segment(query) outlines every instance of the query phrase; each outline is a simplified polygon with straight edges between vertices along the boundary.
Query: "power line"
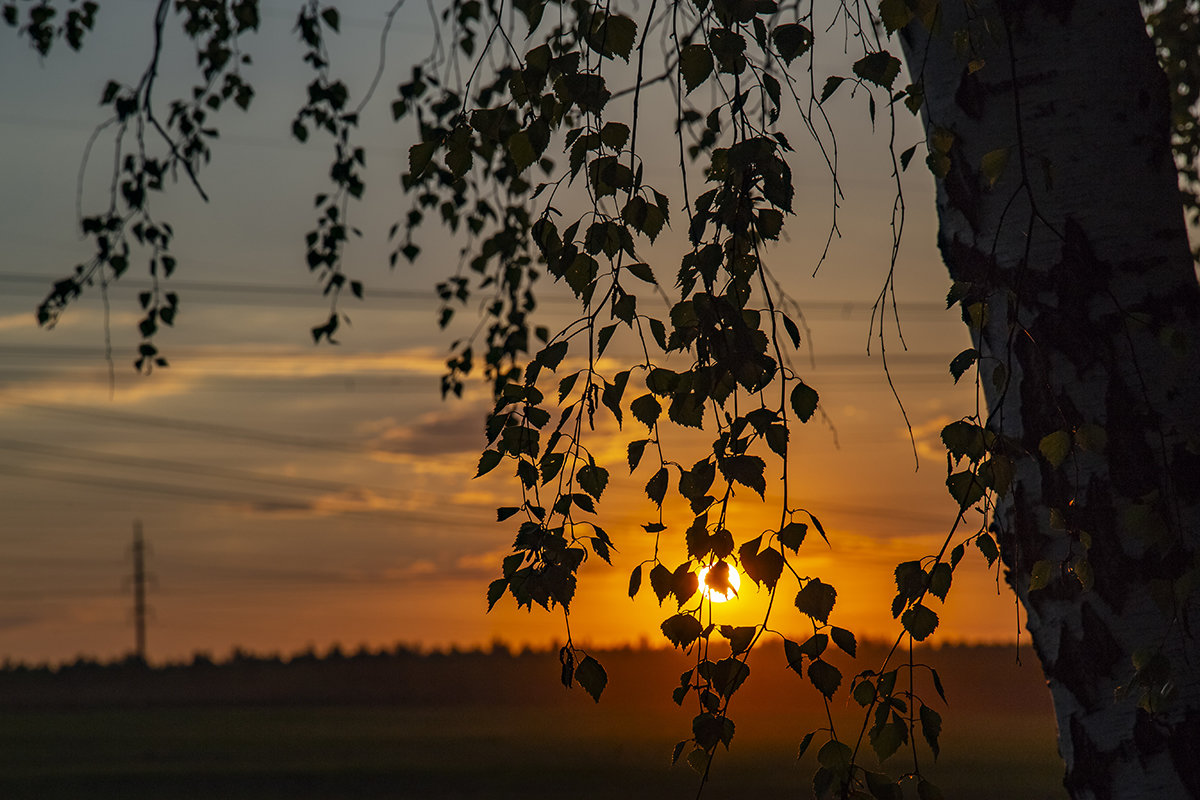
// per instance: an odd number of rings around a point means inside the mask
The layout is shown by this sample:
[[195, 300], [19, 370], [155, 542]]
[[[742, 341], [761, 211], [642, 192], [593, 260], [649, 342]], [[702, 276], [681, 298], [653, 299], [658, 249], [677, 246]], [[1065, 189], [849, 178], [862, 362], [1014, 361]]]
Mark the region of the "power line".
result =
[[[188, 393], [193, 395], [206, 392], [250, 392], [256, 394], [282, 393], [295, 394], [299, 391], [347, 394], [421, 395], [433, 397], [439, 393], [435, 382], [416, 382], [411, 376], [401, 377], [371, 375], [295, 376], [264, 377], [260, 374], [242, 377], [224, 376], [211, 377], [206, 375], [203, 382], [188, 387]], [[85, 365], [63, 365], [55, 367], [33, 367], [13, 370], [6, 368], [0, 378], [0, 389], [6, 383], [11, 385], [23, 380], [43, 380], [58, 377], [76, 385], [82, 378], [95, 379], [97, 386], [107, 386], [108, 372], [101, 362], [99, 366]], [[475, 391], [469, 386], [464, 393]]]
[[[227, 360], [215, 365], [202, 363], [188, 371], [190, 375], [207, 372], [263, 374], [266, 367], [274, 366], [271, 362], [283, 362], [283, 369], [292, 370], [293, 365], [286, 363], [286, 359], [302, 359], [305, 366], [340, 367], [345, 373], [368, 368], [385, 369], [389, 376], [406, 375], [429, 376], [437, 374], [428, 369], [415, 369], [395, 365], [394, 360], [407, 358], [415, 360], [426, 356], [410, 356], [403, 351], [385, 350], [360, 350], [352, 354], [329, 350], [318, 350], [314, 344], [309, 346], [257, 350], [244, 347], [215, 347], [208, 345], [170, 345], [170, 353], [175, 356]], [[104, 360], [103, 346], [44, 344], [21, 344], [17, 345], [0, 345], [0, 358], [69, 359]], [[133, 347], [114, 347], [114, 357], [119, 358], [137, 353]]]
[[[244, 348], [178, 345], [171, 345], [170, 352], [181, 356], [204, 357], [250, 358], [264, 361], [287, 358], [303, 358], [306, 364], [330, 363], [352, 369], [358, 368], [364, 360], [403, 357], [403, 351], [376, 350], [372, 351], [358, 351], [351, 356], [327, 352], [314, 352], [312, 348], [295, 348], [258, 355]], [[104, 358], [104, 349], [99, 346], [44, 344], [28, 344], [8, 345], [0, 344], [0, 358], [22, 358], [89, 359]], [[922, 353], [907, 351], [889, 356], [890, 366], [897, 367], [932, 364], [945, 367], [954, 353], [940, 352]], [[860, 351], [856, 353], [827, 353], [815, 355], [819, 367], [855, 367], [866, 363], [881, 364], [878, 358]], [[246, 371], [261, 374], [263, 368], [261, 364], [244, 364], [232, 363], [219, 367], [222, 372]], [[390, 375], [403, 374], [399, 369], [389, 368]], [[130, 356], [137, 352], [132, 346], [124, 349]], [[410, 374], [428, 376], [434, 373], [415, 372]], [[118, 347], [116, 355], [122, 354]]]
[[[117, 479], [27, 466], [16, 467], [0, 464], [0, 473], [14, 477], [74, 484], [134, 493], [167, 496], [207, 502], [239, 503], [281, 511], [318, 511], [312, 505], [291, 499], [252, 494], [231, 490], [210, 490], [197, 487], [185, 487], [140, 480]], [[486, 521], [487, 517], [455, 517], [445, 514], [434, 515], [409, 511], [394, 511], [368, 508], [345, 511], [332, 511], [357, 516], [381, 517], [394, 521], [413, 522], [441, 526], [451, 523], [466, 525], [477, 525]]]
[[85, 598], [89, 599], [106, 598], [118, 598], [122, 593], [110, 587], [100, 588], [73, 587], [69, 588], [56, 587], [51, 594], [45, 588], [31, 589], [0, 589], [0, 598], [13, 601], [39, 601], [55, 603], [65, 598]]
[[[322, 287], [305, 285], [173, 280], [161, 282], [158, 290], [179, 292], [193, 307], [230, 306], [274, 307], [305, 309], [328, 308], [330, 297], [323, 293]], [[423, 290], [380, 288], [385, 279], [365, 281], [364, 296], [360, 299], [343, 294], [341, 310], [351, 314], [384, 312], [434, 315], [442, 303], [434, 288]], [[0, 286], [7, 286], [2, 295], [38, 300], [45, 297], [55, 278], [50, 275], [0, 272]], [[565, 292], [542, 291], [536, 299], [540, 308], [559, 309], [578, 308], [578, 302]], [[491, 303], [495, 295], [485, 290], [474, 290], [466, 306], [454, 300], [451, 305], [462, 313], [475, 313], [475, 304]], [[132, 291], [150, 291], [153, 287], [150, 281], [126, 276], [120, 279], [119, 287]], [[200, 266], [223, 266], [189, 258], [188, 262]]]
[[219, 491], [193, 487], [185, 487], [146, 481], [113, 478], [80, 474], [27, 466], [14, 467], [0, 463], [0, 474], [34, 479], [78, 484], [98, 488], [181, 497], [186, 499], [249, 504], [283, 509], [307, 510], [309, 506], [292, 499], [284, 499], [235, 491]]
[[[172, 280], [162, 285], [181, 292], [222, 293], [240, 296], [255, 295], [255, 303], [272, 298], [305, 298], [328, 303], [328, 298], [320, 294], [320, 288], [283, 284], [248, 283], [220, 281]], [[870, 316], [874, 304], [856, 299], [824, 299], [798, 303], [804, 316], [826, 319], [852, 319]], [[374, 288], [367, 286], [366, 300], [378, 299], [413, 301], [432, 303], [439, 301], [434, 291]], [[920, 301], [897, 301], [897, 307], [903, 315], [920, 315], [957, 322], [957, 317], [948, 311], [944, 303]], [[19, 286], [42, 287], [41, 295], [52, 280], [48, 276], [31, 273], [0, 272], [0, 283], [10, 283]], [[552, 294], [539, 298], [539, 304], [576, 306], [579, 301], [565, 295], [557, 296]], [[149, 281], [126, 277], [120, 280], [120, 285], [137, 290], [147, 290], [153, 287]]]
[[[242, 377], [216, 374], [202, 374], [203, 381], [187, 387], [189, 394], [213, 393], [294, 394], [300, 391], [311, 394], [386, 394], [390, 396], [421, 396], [436, 398], [439, 392], [435, 381], [416, 380], [413, 376], [397, 376], [352, 374], [324, 376], [290, 376], [266, 377], [260, 372]], [[0, 379], [0, 390], [6, 383], [11, 386], [25, 380], [43, 380], [59, 378], [73, 385], [85, 378], [94, 379], [97, 385], [107, 385], [108, 374], [105, 367], [80, 364], [12, 369], [7, 367]], [[829, 366], [823, 360], [818, 362], [818, 371], [814, 373], [805, 372], [806, 378], [826, 388], [837, 386], [887, 387], [880, 365], [843, 369]], [[955, 388], [941, 359], [930, 365], [936, 369], [923, 367], [910, 369], [893, 361], [889, 364], [893, 380], [907, 386], [936, 386], [948, 391]], [[468, 384], [464, 393], [482, 394], [486, 387]], [[186, 373], [190, 377], [196, 377], [196, 373]]]
[[331, 492], [352, 492], [366, 490], [400, 499], [389, 490], [375, 487], [339, 482], [290, 476], [273, 476], [234, 468], [178, 462], [164, 459], [100, 453], [71, 447], [44, 443], [34, 443], [0, 437], [0, 450], [9, 450], [37, 455], [110, 465], [119, 465], [142, 469], [164, 471], [280, 486], [285, 488]]
[[359, 454], [369, 453], [372, 449], [363, 444], [354, 444], [337, 440], [266, 432], [229, 425], [184, 420], [154, 415], [105, 411], [62, 404], [29, 403], [0, 397], [0, 402], [51, 415], [88, 418], [114, 424], [140, 426], [181, 431], [208, 436], [215, 435], [223, 438], [284, 446], [288, 447]]
[[[10, 114], [0, 114], [0, 125], [22, 128], [33, 128], [85, 133], [93, 132], [104, 120], [100, 117], [84, 120], [26, 114]], [[314, 160], [326, 161], [328, 157], [323, 151], [298, 141], [281, 127], [279, 136], [249, 134], [222, 130], [220, 140], [233, 144], [267, 148], [274, 150], [284, 149], [299, 152], [304, 151], [311, 154]], [[376, 142], [362, 145], [372, 152], [399, 155], [406, 154], [406, 148], [393, 144], [384, 144]]]
[[[241, 295], [254, 295], [261, 298], [280, 297], [296, 297], [311, 298], [327, 303], [328, 297], [321, 295], [321, 288], [301, 286], [290, 284], [275, 284], [216, 281], [198, 281], [173, 279], [159, 286], [177, 291], [208, 293], [229, 293]], [[432, 289], [425, 291], [394, 289], [368, 288], [367, 297], [398, 300], [413, 300], [432, 303], [439, 299]], [[49, 276], [30, 273], [0, 272], [0, 283], [40, 288], [42, 295], [53, 280]], [[120, 285], [131, 289], [148, 290], [153, 288], [151, 281], [134, 278], [121, 278]]]

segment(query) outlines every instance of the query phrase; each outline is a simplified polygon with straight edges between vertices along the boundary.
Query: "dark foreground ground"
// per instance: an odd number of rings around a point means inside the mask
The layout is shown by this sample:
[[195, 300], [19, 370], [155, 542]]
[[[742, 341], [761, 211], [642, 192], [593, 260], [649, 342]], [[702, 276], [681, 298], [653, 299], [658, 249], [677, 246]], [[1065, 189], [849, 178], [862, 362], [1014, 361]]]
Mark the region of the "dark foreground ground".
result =
[[[689, 736], [692, 709], [675, 707], [668, 696], [688, 660], [679, 653], [629, 650], [600, 654], [611, 681], [600, 704], [558, 685], [555, 654], [394, 655], [285, 663], [256, 661], [155, 670], [134, 666], [36, 672], [0, 671], [0, 798], [130, 798], [247, 798], [573, 798], [692, 798], [700, 779], [688, 767], [668, 765], [673, 744]], [[950, 798], [1064, 798], [1049, 708], [1035, 662], [1016, 667], [1012, 648], [945, 648], [926, 657], [941, 673], [951, 705], [944, 707], [927, 692], [945, 716], [941, 756], [935, 765], [922, 747], [922, 766]], [[766, 653], [752, 663], [752, 676], [730, 710], [738, 729], [729, 752], [719, 752], [704, 798], [811, 797], [812, 752], [797, 763], [796, 747], [805, 732], [828, 723], [813, 690], [788, 674], [781, 654]], [[841, 738], [855, 738], [860, 723], [840, 695], [833, 709]], [[912, 755], [903, 750], [884, 765], [895, 773], [912, 770]], [[865, 647], [854, 670], [872, 665]]]

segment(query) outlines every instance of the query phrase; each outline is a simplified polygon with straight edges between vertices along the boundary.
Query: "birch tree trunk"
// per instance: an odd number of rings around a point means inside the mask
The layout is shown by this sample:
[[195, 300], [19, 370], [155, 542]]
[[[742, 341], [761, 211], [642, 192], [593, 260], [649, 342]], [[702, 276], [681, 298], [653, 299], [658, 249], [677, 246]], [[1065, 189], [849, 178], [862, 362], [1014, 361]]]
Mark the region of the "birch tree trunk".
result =
[[939, 243], [980, 355], [978, 371], [999, 449], [1014, 457], [1014, 481], [993, 515], [1007, 578], [1027, 610], [1027, 623], [1053, 697], [1067, 789], [1074, 798], [1200, 798], [1200, 619], [1196, 585], [1200, 521], [1200, 292], [1190, 255], [1169, 141], [1168, 90], [1136, 2], [1109, 0], [1040, 0], [970, 3], [945, 1], [932, 31], [917, 20], [901, 33], [914, 81], [924, 86], [923, 114], [938, 180]]

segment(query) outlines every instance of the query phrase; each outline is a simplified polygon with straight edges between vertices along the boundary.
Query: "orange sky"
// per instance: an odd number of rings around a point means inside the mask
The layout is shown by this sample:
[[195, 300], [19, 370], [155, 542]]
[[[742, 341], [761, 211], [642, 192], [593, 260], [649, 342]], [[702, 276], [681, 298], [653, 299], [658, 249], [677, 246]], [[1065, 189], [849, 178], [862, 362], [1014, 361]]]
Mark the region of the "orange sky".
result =
[[[106, 78], [137, 75], [151, 40], [117, 36], [120, 17], [103, 21], [83, 54], [59, 52], [43, 63], [20, 47], [0, 46], [0, 74], [22, 77], [0, 85], [0, 172], [9, 188], [0, 198], [0, 583], [0, 657], [31, 661], [121, 654], [132, 647], [129, 545], [134, 519], [142, 520], [150, 546], [150, 656], [176, 659], [199, 649], [221, 655], [237, 645], [260, 652], [407, 642], [436, 646], [505, 640], [543, 644], [564, 634], [560, 615], [517, 612], [507, 600], [486, 616], [484, 593], [512, 539], [512, 528], [491, 521], [516, 487], [502, 472], [470, 481], [482, 442], [485, 390], [473, 386], [462, 401], [441, 402], [436, 389], [449, 338], [435, 329], [432, 286], [455, 260], [438, 231], [426, 231], [421, 264], [388, 271], [386, 230], [407, 209], [397, 184], [412, 133], [388, 125], [389, 92], [407, 74], [402, 54], [424, 50], [426, 29], [416, 16], [397, 25], [387, 72], [360, 135], [369, 152], [367, 201], [352, 212], [366, 236], [347, 251], [347, 268], [368, 285], [366, 301], [345, 303], [353, 321], [337, 348], [313, 348], [308, 330], [328, 313], [302, 266], [302, 239], [329, 155], [319, 141], [304, 148], [287, 138], [290, 116], [304, 89], [287, 15], [267, 2], [263, 33], [252, 41], [258, 65], [247, 74], [260, 93], [249, 118], [233, 111], [221, 118], [222, 137], [205, 181], [213, 202], [206, 206], [182, 183], [162, 203], [160, 214], [175, 222], [181, 303], [178, 327], [158, 339], [173, 366], [145, 379], [129, 367], [136, 344], [136, 288], [112, 291], [111, 326], [116, 367], [112, 393], [103, 356], [103, 308], [97, 295], [81, 301], [52, 333], [36, 328], [32, 312], [49, 283], [88, 255], [72, 226], [77, 168]], [[897, 286], [907, 351], [889, 339], [890, 366], [916, 435], [921, 470], [877, 356], [867, 357], [869, 307], [887, 271], [890, 200], [883, 137], [872, 140], [862, 103], [834, 97], [843, 153], [841, 238], [816, 278], [810, 276], [830, 221], [828, 181], [802, 146], [796, 158], [797, 212], [770, 263], [807, 314], [812, 352], [795, 361], [806, 381], [821, 391], [821, 415], [793, 437], [793, 490], [829, 530], [832, 548], [811, 537], [796, 568], [839, 588], [834, 623], [877, 638], [895, 632], [888, 610], [894, 563], [934, 552], [954, 519], [937, 432], [945, 423], [973, 410], [973, 388], [954, 385], [945, 366], [967, 343], [960, 321], [940, 303], [948, 283], [933, 246], [932, 180], [916, 161], [904, 188], [910, 213]], [[624, 442], [636, 434], [603, 429], [613, 477], [600, 517], [619, 549], [612, 566], [588, 564], [573, 610], [571, 629], [579, 642], [662, 641], [657, 626], [674, 609], [657, 607], [647, 586], [635, 602], [625, 596], [630, 569], [652, 553], [653, 541], [639, 526], [653, 518], [641, 488], [649, 474], [622, 481]], [[1011, 639], [1018, 623], [1012, 599], [975, 553], [957, 573], [940, 635], [949, 640]], [[374, 4], [361, 3], [346, 17], [333, 65], [360, 92], [374, 69]], [[751, 624], [766, 597], [747, 586], [741, 599], [721, 607], [722, 621]], [[794, 586], [777, 601], [773, 628], [799, 632], [804, 624], [790, 609]], [[571, 312], [561, 288], [547, 287], [545, 307], [551, 325]], [[733, 530], [740, 543], [772, 523], [751, 508]], [[85, 202], [102, 200], [103, 157], [88, 172]], [[670, 275], [675, 243], [655, 248], [650, 259]], [[172, 55], [161, 97], [190, 57]], [[902, 120], [903, 147], [921, 136], [912, 120]], [[238, 283], [290, 291], [238, 293]], [[457, 336], [473, 323], [464, 312]]]

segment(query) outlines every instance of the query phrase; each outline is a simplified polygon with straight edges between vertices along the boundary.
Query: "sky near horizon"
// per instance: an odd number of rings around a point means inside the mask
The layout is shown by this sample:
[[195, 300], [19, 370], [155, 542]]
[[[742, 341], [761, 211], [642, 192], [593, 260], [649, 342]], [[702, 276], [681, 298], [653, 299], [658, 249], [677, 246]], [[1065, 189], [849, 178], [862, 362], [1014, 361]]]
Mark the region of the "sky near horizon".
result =
[[[172, 366], [141, 377], [131, 367], [137, 345], [137, 283], [144, 280], [144, 259], [108, 292], [115, 382], [104, 359], [105, 307], [92, 290], [50, 331], [36, 327], [34, 310], [50, 285], [90, 254], [75, 229], [76, 181], [88, 136], [103, 116], [96, 103], [108, 78], [135, 82], [150, 54], [151, 3], [104, 3], [97, 28], [78, 55], [61, 46], [45, 60], [0, 29], [0, 243], [0, 658], [32, 662], [127, 653], [133, 644], [130, 544], [134, 520], [141, 520], [149, 547], [149, 655], [156, 660], [240, 648], [264, 652], [405, 642], [430, 647], [508, 642], [542, 644], [564, 637], [562, 614], [517, 611], [508, 597], [487, 615], [485, 593], [512, 541], [512, 524], [495, 524], [495, 510], [518, 490], [504, 469], [474, 481], [488, 400], [486, 387], [471, 384], [461, 400], [441, 400], [437, 387], [450, 342], [475, 324], [467, 308], [449, 333], [437, 330], [434, 283], [454, 270], [454, 242], [429, 226], [418, 264], [387, 268], [387, 230], [408, 208], [398, 183], [414, 132], [390, 122], [389, 104], [414, 55], [428, 51], [431, 29], [423, 7], [405, 8], [391, 33], [383, 79], [357, 136], [368, 152], [367, 193], [351, 212], [365, 236], [346, 250], [346, 269], [366, 284], [365, 300], [342, 302], [353, 323], [339, 332], [340, 345], [314, 347], [309, 331], [329, 313], [303, 262], [303, 242], [332, 149], [318, 136], [301, 146], [288, 133], [305, 84], [290, 3], [264, 0], [263, 29], [245, 40], [256, 61], [245, 73], [258, 92], [248, 115], [231, 107], [220, 114], [213, 162], [202, 174], [208, 205], [183, 181], [153, 202], [176, 229], [178, 323], [156, 339]], [[868, 355], [870, 309], [888, 270], [892, 199], [884, 128], [872, 137], [863, 101], [844, 94], [828, 103], [838, 128], [844, 198], [830, 258], [813, 274], [831, 219], [829, 177], [796, 134], [797, 211], [770, 256], [772, 268], [804, 311], [810, 332], [796, 367], [821, 394], [821, 415], [793, 435], [791, 470], [803, 505], [822, 519], [832, 545], [812, 537], [801, 549], [800, 569], [838, 587], [833, 623], [876, 638], [896, 634], [889, 609], [895, 563], [936, 552], [955, 518], [938, 435], [943, 424], [974, 411], [974, 387], [954, 384], [946, 364], [969, 343], [961, 323], [942, 301], [949, 283], [936, 251], [932, 180], [918, 156], [904, 178], [908, 215], [895, 286], [907, 350], [889, 333], [889, 366], [912, 427], [915, 447], [882, 369], [877, 340]], [[596, 431], [615, 480], [601, 504], [601, 523], [617, 543], [614, 566], [588, 562], [570, 617], [576, 643], [663, 642], [657, 626], [674, 608], [658, 607], [648, 587], [632, 602], [626, 593], [630, 570], [654, 550], [640, 524], [653, 520], [643, 470], [624, 480], [624, 442], [638, 436], [629, 423]], [[957, 573], [938, 636], [945, 641], [1012, 641], [1019, 625], [1012, 595], [974, 552]], [[359, 98], [376, 68], [380, 23], [390, 3], [372, 1], [343, 8], [342, 32], [332, 50], [333, 69]], [[84, 208], [102, 203], [110, 154], [101, 138], [83, 179]], [[753, 624], [766, 595], [751, 589], [721, 609], [722, 622]], [[180, 89], [191, 55], [174, 41], [158, 97]], [[546, 282], [542, 305], [550, 327], [570, 321], [569, 293]], [[800, 634], [804, 623], [785, 601], [772, 618], [772, 629]], [[772, 524], [747, 501], [738, 543]], [[662, 244], [650, 256], [660, 275], [672, 274], [678, 255]], [[899, 119], [898, 150], [920, 141], [919, 127], [906, 115]]]

